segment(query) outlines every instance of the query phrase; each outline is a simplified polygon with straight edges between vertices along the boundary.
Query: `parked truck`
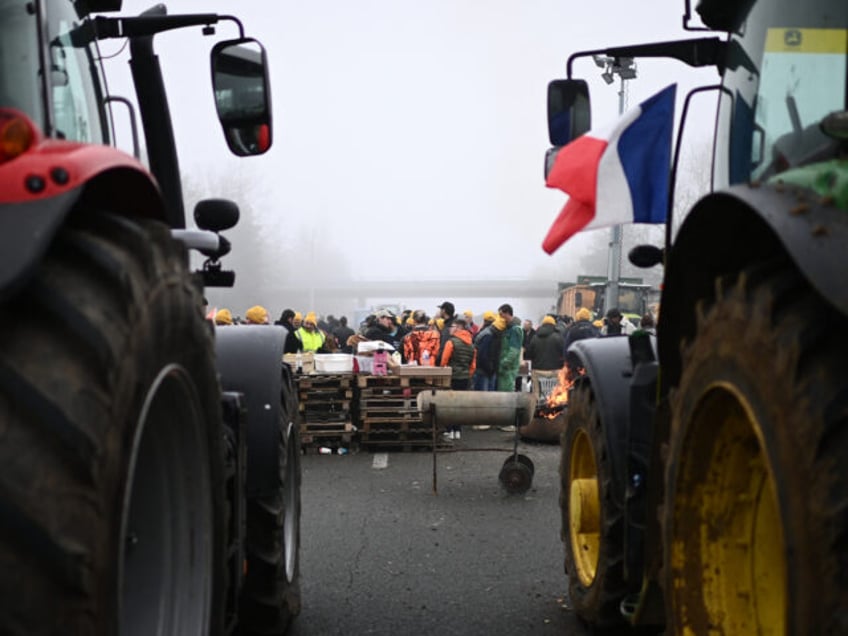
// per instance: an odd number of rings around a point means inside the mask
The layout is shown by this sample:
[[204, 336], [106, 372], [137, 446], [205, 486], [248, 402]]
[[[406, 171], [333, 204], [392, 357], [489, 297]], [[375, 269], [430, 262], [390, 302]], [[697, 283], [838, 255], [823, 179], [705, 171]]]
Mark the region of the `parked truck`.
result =
[[[186, 229], [177, 156], [164, 84], [152, 41], [160, 31], [193, 27], [186, 44], [227, 28], [239, 34], [212, 46], [211, 71], [217, 111], [229, 149], [241, 157], [263, 154], [273, 141], [266, 53], [234, 17], [212, 14], [168, 15], [161, 4], [139, 17], [107, 17], [121, 8], [121, 0], [0, 0], [0, 464], [0, 632], [11, 634], [163, 634], [282, 633], [299, 609], [300, 449], [291, 372], [282, 362], [282, 327], [230, 327], [217, 334], [204, 316], [203, 285], [232, 285], [234, 275], [220, 265], [230, 245], [220, 233], [238, 221], [238, 207], [220, 198], [202, 201], [194, 211], [198, 230]], [[97, 42], [112, 38], [126, 41], [150, 167], [114, 148], [111, 105], [122, 99], [107, 92]], [[187, 249], [198, 249], [208, 258], [201, 271], [189, 272]]]
[[[676, 219], [670, 206], [664, 246], [637, 246], [629, 258], [638, 267], [665, 266], [657, 336], [584, 340], [573, 346], [587, 372], [574, 387], [562, 444], [561, 486], [562, 533], [571, 604], [592, 627], [664, 629], [666, 634], [848, 634], [848, 383], [844, 369], [848, 353], [848, 290], [843, 279], [848, 267], [848, 163], [848, 5], [842, 0], [702, 0], [695, 6], [703, 25], [695, 27], [689, 1], [685, 2], [684, 27], [715, 32], [690, 39], [604, 48], [572, 54], [568, 62], [568, 79], [551, 82], [548, 97], [551, 144], [561, 146], [591, 128], [587, 82], [572, 78], [573, 61], [594, 55], [642, 60], [665, 57], [717, 70], [718, 83], [688, 91], [681, 112], [681, 130], [695, 123], [687, 120], [691, 96], [711, 91], [717, 99], [711, 191]], [[679, 129], [673, 165], [683, 138]]]
[[[576, 283], [561, 285], [558, 293], [557, 314], [573, 317], [579, 308], [586, 307], [598, 318], [603, 317], [611, 307], [607, 299], [608, 283], [606, 277], [579, 276]], [[619, 292], [618, 309], [637, 327], [641, 318], [647, 313], [656, 313], [659, 302], [659, 290], [651, 285], [645, 284], [639, 279], [621, 279], [618, 284]]]

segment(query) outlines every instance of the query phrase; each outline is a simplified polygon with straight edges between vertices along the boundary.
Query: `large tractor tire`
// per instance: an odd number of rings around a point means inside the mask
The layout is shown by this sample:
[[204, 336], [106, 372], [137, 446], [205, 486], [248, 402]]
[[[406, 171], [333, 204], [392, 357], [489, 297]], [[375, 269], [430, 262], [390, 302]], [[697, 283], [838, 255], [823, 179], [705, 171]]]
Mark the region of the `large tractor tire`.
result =
[[623, 620], [619, 605], [625, 594], [623, 564], [623, 512], [613, 496], [614, 487], [610, 455], [603, 432], [599, 415], [589, 385], [583, 384], [573, 391], [570, 398], [566, 425], [562, 436], [560, 472], [561, 479], [560, 504], [562, 519], [562, 538], [565, 550], [565, 570], [568, 576], [570, 600], [578, 616], [592, 627], [609, 628], [623, 625]]
[[0, 630], [5, 634], [209, 634], [222, 630], [224, 600], [224, 518], [220, 405], [211, 331], [202, 315], [201, 296], [190, 282], [185, 251], [163, 225], [94, 212], [73, 214], [25, 290], [0, 305], [0, 517]]
[[279, 425], [279, 489], [267, 497], [249, 497], [247, 501], [247, 533], [246, 548], [247, 570], [240, 605], [240, 633], [263, 635], [276, 635], [285, 633], [292, 619], [301, 612], [301, 599], [299, 568], [301, 500], [301, 467], [299, 429], [297, 419], [298, 409], [291, 373], [287, 365], [282, 365], [281, 415]]
[[672, 400], [672, 425], [666, 474], [666, 502], [662, 513], [665, 553], [665, 589], [669, 634], [721, 633], [727, 636], [747, 634], [791, 635], [848, 633], [848, 472], [848, 398], [844, 370], [848, 357], [848, 325], [833, 307], [822, 300], [790, 265], [782, 264], [745, 271], [736, 281], [717, 285], [715, 302], [699, 308], [696, 336], [684, 351], [683, 375]]

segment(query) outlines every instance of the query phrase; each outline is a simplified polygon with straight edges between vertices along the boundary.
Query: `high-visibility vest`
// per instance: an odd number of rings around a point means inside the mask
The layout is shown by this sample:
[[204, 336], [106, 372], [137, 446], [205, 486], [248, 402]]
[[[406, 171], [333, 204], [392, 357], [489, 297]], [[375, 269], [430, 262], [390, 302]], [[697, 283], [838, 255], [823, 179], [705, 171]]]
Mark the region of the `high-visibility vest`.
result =
[[313, 333], [302, 327], [295, 332], [296, 337], [302, 342], [302, 351], [316, 351], [323, 346], [325, 338], [323, 333], [320, 329], [316, 329]]

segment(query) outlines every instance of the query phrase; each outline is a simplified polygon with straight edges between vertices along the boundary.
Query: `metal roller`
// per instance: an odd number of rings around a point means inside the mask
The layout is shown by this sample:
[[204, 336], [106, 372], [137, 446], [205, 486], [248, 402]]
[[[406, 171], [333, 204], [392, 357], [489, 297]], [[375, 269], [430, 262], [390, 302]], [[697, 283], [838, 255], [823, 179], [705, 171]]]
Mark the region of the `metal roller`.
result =
[[536, 396], [530, 393], [518, 392], [497, 392], [439, 390], [420, 392], [417, 397], [418, 408], [426, 425], [430, 425], [434, 412], [439, 427], [454, 425], [526, 426], [532, 419], [536, 404]]

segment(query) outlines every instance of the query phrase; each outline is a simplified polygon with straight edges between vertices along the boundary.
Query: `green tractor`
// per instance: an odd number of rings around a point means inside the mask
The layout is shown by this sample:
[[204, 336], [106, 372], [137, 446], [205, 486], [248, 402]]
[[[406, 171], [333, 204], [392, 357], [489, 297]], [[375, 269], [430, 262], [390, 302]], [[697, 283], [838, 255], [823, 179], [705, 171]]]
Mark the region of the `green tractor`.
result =
[[[683, 27], [715, 33], [687, 40], [605, 48], [573, 54], [568, 63], [568, 79], [551, 82], [548, 97], [551, 144], [561, 147], [590, 128], [588, 84], [571, 76], [572, 63], [580, 57], [673, 58], [691, 66], [715, 67], [721, 82], [690, 91], [684, 102], [680, 129], [686, 129], [691, 95], [712, 91], [717, 100], [711, 190], [680, 218], [667, 218], [665, 245], [634, 247], [629, 258], [638, 267], [665, 266], [657, 334], [581, 341], [573, 346], [586, 371], [572, 392], [562, 447], [561, 480], [562, 537], [572, 606], [584, 621], [596, 628], [665, 630], [665, 634], [792, 635], [848, 633], [848, 389], [844, 368], [848, 355], [848, 256], [848, 5], [842, 0], [703, 0], [695, 7], [703, 24], [695, 27], [687, 0]], [[680, 130], [671, 173], [673, 185], [681, 136]]]

